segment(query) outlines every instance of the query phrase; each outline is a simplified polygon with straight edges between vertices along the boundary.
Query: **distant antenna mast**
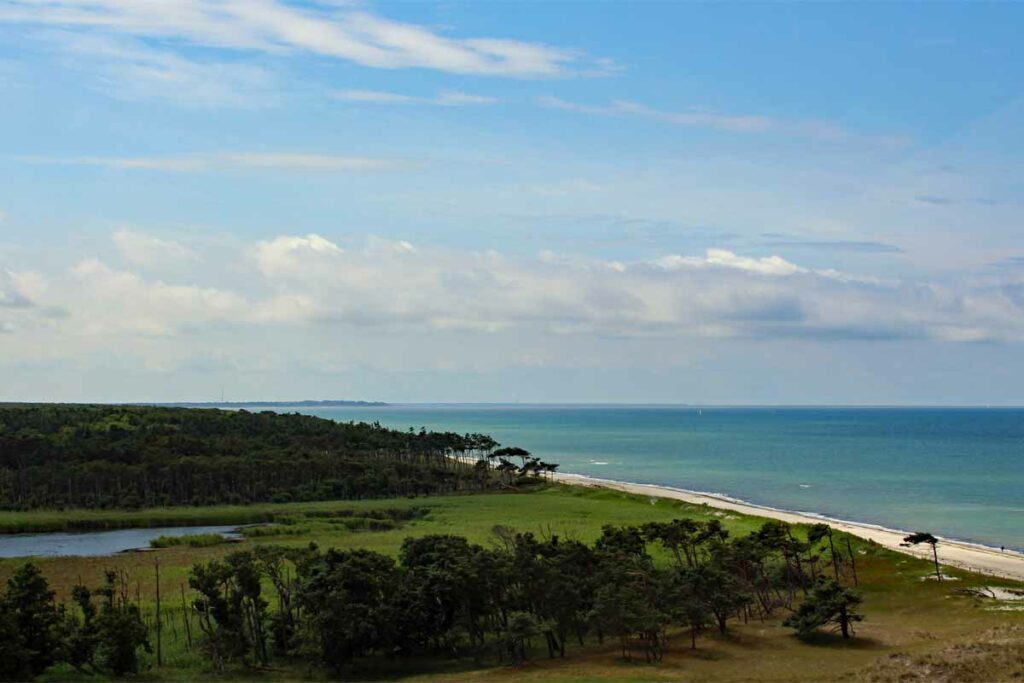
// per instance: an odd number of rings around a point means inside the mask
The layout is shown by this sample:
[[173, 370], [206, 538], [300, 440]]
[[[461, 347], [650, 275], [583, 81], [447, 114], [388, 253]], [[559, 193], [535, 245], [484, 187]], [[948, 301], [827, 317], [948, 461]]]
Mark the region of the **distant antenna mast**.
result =
[[224, 389], [222, 387], [221, 392], [220, 403], [222, 403], [222, 405], [225, 401]]

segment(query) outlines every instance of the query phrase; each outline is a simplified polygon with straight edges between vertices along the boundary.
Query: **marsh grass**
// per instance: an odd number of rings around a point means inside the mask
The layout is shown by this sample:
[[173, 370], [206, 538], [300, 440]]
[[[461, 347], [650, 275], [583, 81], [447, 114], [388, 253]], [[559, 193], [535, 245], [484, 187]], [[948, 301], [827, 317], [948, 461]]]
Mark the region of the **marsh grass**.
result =
[[[152, 528], [168, 526], [249, 525], [274, 522], [281, 523], [295, 523], [308, 518], [331, 518], [364, 517], [381, 520], [407, 521], [427, 516], [433, 498], [411, 498], [405, 499], [325, 501], [294, 503], [272, 503], [249, 505], [222, 505], [195, 507], [150, 508], [135, 510], [70, 510], [0, 511], [0, 534], [27, 533], [41, 533], [63, 531], [99, 531], [132, 528]], [[469, 496], [454, 496], [443, 499], [460, 498]]]
[[150, 541], [150, 547], [156, 549], [182, 546], [190, 548], [200, 548], [238, 542], [238, 539], [228, 537], [221, 534], [211, 533], [207, 534], [191, 534], [175, 536], [162, 535]]

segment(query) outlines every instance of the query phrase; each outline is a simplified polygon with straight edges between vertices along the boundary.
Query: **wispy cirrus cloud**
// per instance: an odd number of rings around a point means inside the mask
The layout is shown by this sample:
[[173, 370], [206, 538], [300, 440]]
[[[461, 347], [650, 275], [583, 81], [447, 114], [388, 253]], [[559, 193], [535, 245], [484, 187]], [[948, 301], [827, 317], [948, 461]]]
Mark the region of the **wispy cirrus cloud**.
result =
[[552, 96], [544, 96], [537, 99], [539, 105], [547, 108], [599, 116], [637, 117], [679, 126], [708, 129], [738, 134], [776, 133], [828, 142], [862, 141], [886, 147], [902, 147], [908, 144], [909, 140], [896, 136], [869, 136], [855, 133], [838, 124], [826, 121], [796, 121], [755, 114], [743, 114], [725, 113], [696, 107], [681, 111], [664, 110], [630, 100], [613, 100], [609, 103], [596, 105], [576, 102]]
[[884, 242], [868, 240], [832, 240], [812, 239], [780, 233], [766, 233], [761, 236], [766, 239], [763, 244], [770, 247], [786, 247], [809, 250], [871, 254], [896, 254], [905, 253], [904, 249], [898, 246]]
[[968, 197], [964, 198], [939, 195], [918, 195], [914, 197], [915, 202], [936, 206], [950, 206], [960, 204], [991, 206], [997, 206], [999, 201], [986, 197]]
[[370, 104], [414, 105], [448, 107], [475, 106], [484, 106], [497, 104], [500, 100], [496, 97], [479, 95], [455, 91], [442, 91], [433, 96], [416, 96], [386, 91], [350, 89], [334, 92], [334, 97], [343, 101]]
[[66, 57], [64, 61], [69, 68], [92, 75], [94, 87], [115, 98], [123, 100], [156, 100], [191, 106], [256, 108], [276, 103], [274, 74], [262, 66], [233, 61], [190, 58], [170, 50], [150, 47], [142, 41], [130, 38], [77, 33], [66, 30], [40, 32], [38, 36]]
[[306, 5], [280, 0], [256, 0], [249, 2], [223, 2], [216, 0], [177, 0], [173, 2], [126, 2], [122, 0], [9, 0], [0, 10], [0, 22], [55, 26], [202, 46], [262, 52], [278, 55], [300, 52], [353, 62], [364, 66], [389, 69], [422, 68], [452, 73], [514, 77], [552, 77], [607, 64], [600, 60], [589, 60], [577, 51], [533, 42], [491, 37], [451, 37], [430, 26], [392, 20], [370, 12], [344, 5]]
[[987, 266], [998, 268], [1019, 269], [1024, 270], [1024, 255], [1013, 255], [988, 263]]
[[537, 99], [539, 105], [549, 108], [602, 116], [637, 116], [655, 119], [679, 125], [716, 129], [735, 132], [757, 132], [767, 130], [777, 125], [775, 121], [767, 117], [752, 115], [736, 115], [698, 110], [679, 112], [671, 112], [655, 109], [639, 103], [623, 100], [615, 100], [606, 105], [591, 105], [574, 102], [551, 96], [545, 96]]
[[55, 157], [51, 156], [35, 156], [21, 157], [26, 162], [40, 164], [80, 166], [95, 166], [123, 170], [143, 170], [185, 172], [193, 171], [253, 169], [316, 172], [372, 172], [417, 170], [422, 167], [422, 162], [409, 160], [356, 156], [302, 153], [257, 153], [231, 152], [169, 156], [110, 157], [84, 156]]

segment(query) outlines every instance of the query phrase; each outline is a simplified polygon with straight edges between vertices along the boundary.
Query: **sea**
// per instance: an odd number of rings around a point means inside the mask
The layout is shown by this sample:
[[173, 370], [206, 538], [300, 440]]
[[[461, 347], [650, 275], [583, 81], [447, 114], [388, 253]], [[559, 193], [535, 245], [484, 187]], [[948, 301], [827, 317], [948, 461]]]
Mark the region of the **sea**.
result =
[[275, 410], [310, 414], [338, 421], [373, 421], [392, 428], [487, 433], [503, 445], [523, 447], [548, 462], [559, 463], [559, 471], [633, 483], [654, 484], [722, 496], [776, 509], [796, 511], [902, 530], [922, 530], [953, 539], [1024, 551], [1024, 408], [877, 408], [442, 404], [402, 404], [382, 406], [280, 407]]

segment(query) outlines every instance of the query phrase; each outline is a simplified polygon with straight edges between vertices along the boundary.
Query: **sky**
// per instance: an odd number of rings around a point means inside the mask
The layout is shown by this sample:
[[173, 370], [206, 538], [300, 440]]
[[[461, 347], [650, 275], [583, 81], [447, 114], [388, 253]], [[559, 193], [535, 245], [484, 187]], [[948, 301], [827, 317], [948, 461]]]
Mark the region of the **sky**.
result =
[[384, 3], [337, 0], [0, 0], [0, 401], [179, 401], [357, 399], [403, 402], [598, 402], [740, 404], [1023, 405], [1024, 391], [1024, 3]]

